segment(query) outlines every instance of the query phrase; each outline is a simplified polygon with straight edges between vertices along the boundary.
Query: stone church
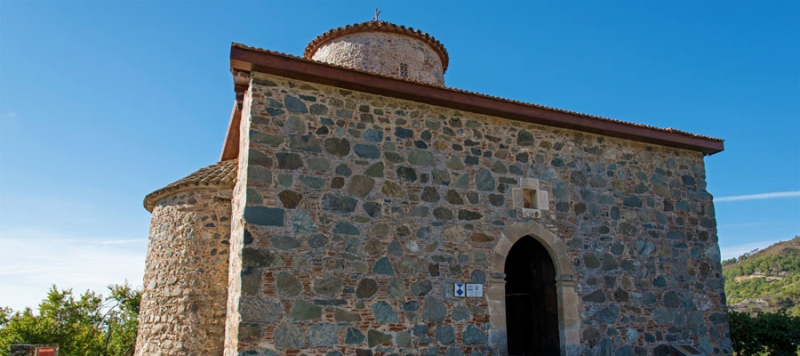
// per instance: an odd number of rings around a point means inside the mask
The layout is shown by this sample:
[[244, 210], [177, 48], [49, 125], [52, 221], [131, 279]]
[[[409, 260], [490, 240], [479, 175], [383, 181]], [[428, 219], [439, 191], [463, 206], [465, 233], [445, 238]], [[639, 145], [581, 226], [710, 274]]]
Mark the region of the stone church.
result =
[[302, 58], [239, 44], [231, 45], [230, 61], [235, 99], [220, 161], [146, 196], [144, 206], [152, 215], [136, 355], [296, 355], [319, 356], [358, 355], [570, 355], [663, 356], [675, 353], [675, 345], [690, 345], [707, 355], [731, 355], [713, 199], [707, 190], [704, 156], [723, 151], [723, 140], [670, 129], [663, 129], [449, 88], [443, 82], [450, 58], [444, 46], [431, 36], [414, 29], [377, 20], [329, 30], [309, 43]]

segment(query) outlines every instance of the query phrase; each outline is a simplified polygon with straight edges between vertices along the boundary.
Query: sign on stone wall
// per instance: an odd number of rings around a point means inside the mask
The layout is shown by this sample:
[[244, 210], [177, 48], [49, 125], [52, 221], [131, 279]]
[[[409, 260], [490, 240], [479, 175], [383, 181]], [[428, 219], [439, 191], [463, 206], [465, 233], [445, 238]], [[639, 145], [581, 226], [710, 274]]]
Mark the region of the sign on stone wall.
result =
[[466, 293], [465, 290], [465, 284], [463, 283], [455, 283], [454, 286], [454, 295], [457, 297], [464, 297]]
[[483, 285], [481, 284], [467, 284], [466, 287], [466, 296], [469, 297], [483, 297]]

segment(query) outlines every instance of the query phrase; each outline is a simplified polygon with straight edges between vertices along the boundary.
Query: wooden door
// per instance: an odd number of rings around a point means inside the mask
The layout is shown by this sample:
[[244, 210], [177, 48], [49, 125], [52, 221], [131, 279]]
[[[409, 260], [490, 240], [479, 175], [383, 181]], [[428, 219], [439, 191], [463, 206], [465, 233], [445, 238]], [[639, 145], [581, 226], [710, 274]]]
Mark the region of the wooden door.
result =
[[547, 250], [537, 240], [526, 236], [515, 243], [507, 256], [505, 265], [506, 281], [506, 314], [509, 355], [516, 356], [530, 355], [545, 356], [560, 356], [560, 348], [558, 322], [558, 308], [555, 281], [555, 267]]

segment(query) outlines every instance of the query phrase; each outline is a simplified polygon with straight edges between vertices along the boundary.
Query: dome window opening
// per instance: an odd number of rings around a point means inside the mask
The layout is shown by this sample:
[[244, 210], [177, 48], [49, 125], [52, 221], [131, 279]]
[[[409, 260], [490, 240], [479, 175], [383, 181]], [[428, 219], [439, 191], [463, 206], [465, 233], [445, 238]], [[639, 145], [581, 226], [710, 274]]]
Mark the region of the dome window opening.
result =
[[399, 76], [402, 78], [407, 79], [409, 74], [408, 73], [408, 65], [405, 63], [400, 63], [399, 70]]

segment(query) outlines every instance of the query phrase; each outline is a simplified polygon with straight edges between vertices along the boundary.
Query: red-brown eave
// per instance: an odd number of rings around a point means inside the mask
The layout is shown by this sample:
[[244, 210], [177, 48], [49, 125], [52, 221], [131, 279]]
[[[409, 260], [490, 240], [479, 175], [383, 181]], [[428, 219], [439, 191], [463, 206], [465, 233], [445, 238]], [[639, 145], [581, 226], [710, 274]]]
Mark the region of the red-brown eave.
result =
[[[664, 129], [558, 109], [456, 89], [396, 78], [334, 65], [234, 43], [231, 48], [231, 70], [235, 72], [257, 72], [384, 96], [425, 103], [448, 108], [525, 122], [562, 128], [701, 152], [708, 155], [720, 152], [724, 149], [723, 140], [672, 129]], [[236, 158], [238, 154], [239, 113], [234, 107], [221, 160]], [[246, 87], [237, 84], [237, 93], [241, 94]]]

